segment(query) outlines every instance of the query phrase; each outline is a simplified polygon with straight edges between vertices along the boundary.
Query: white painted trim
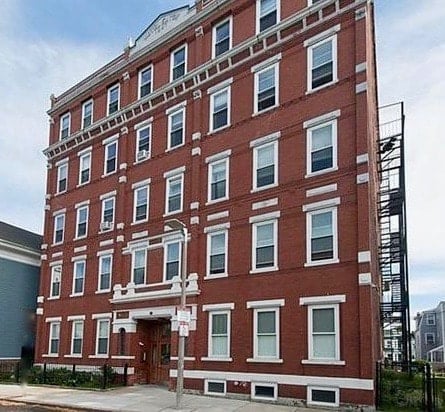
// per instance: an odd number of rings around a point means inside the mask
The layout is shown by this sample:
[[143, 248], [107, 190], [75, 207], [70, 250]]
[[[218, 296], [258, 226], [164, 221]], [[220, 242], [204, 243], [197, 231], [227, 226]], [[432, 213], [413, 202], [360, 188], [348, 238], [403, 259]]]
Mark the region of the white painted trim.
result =
[[114, 249], [108, 249], [106, 250], [101, 250], [96, 253], [96, 256], [99, 257], [104, 255], [108, 255], [111, 254], [111, 256], [114, 252]]
[[363, 153], [365, 154], [358, 155], [356, 160], [357, 164], [369, 163], [369, 157], [368, 153]]
[[[226, 156], [222, 159], [213, 161], [208, 164], [208, 168], [207, 191], [207, 204], [215, 203], [223, 201], [228, 199], [229, 197], [230, 166], [230, 158]], [[222, 163], [224, 163], [225, 171], [225, 194], [223, 197], [215, 199], [211, 199], [212, 191], [212, 180], [213, 168]]]
[[210, 95], [216, 92], [220, 91], [225, 88], [229, 86], [233, 83], [233, 77], [231, 77], [207, 89], [207, 94]]
[[109, 313], [100, 313], [92, 314], [92, 318], [93, 320], [98, 319], [110, 319], [112, 318], [112, 314], [111, 312]]
[[59, 317], [51, 317], [45, 318], [45, 322], [48, 323], [62, 322], [62, 316], [57, 316]]
[[165, 178], [169, 178], [184, 173], [186, 170], [186, 166], [182, 166], [177, 168], [164, 172], [163, 177]]
[[[279, 104], [280, 88], [280, 69], [279, 60], [273, 64], [269, 66], [264, 67], [260, 70], [254, 72], [254, 99], [253, 115], [251, 116], [256, 116], [279, 107], [280, 103]], [[275, 104], [264, 109], [258, 111], [259, 82], [259, 78], [262, 73], [270, 69], [274, 69], [274, 77], [275, 99]]]
[[312, 189], [307, 190], [306, 193], [306, 197], [310, 197], [319, 195], [332, 192], [337, 191], [337, 184], [330, 184], [332, 185], [328, 185], [319, 187]]
[[83, 322], [86, 318], [86, 315], [71, 315], [67, 317], [67, 321], [78, 321], [83, 320]]
[[187, 100], [185, 100], [177, 104], [166, 109], [165, 112], [166, 115], [170, 115], [176, 112], [181, 110], [187, 106]]
[[261, 4], [261, 0], [256, 0], [256, 32], [255, 30], [256, 35], [260, 35], [260, 34], [268, 31], [273, 27], [280, 23], [281, 15], [281, 0], [276, 0], [276, 12], [277, 16], [276, 17], [276, 24], [267, 29], [262, 32], [260, 32], [260, 26], [261, 12], [260, 14], [261, 8], [260, 9]]
[[361, 285], [372, 285], [372, 278], [371, 273], [359, 273], [358, 276], [358, 284]]
[[279, 53], [251, 67], [251, 73], [255, 73], [261, 71], [266, 68], [273, 65], [278, 62], [282, 59], [282, 53]]
[[371, 262], [371, 252], [369, 251], [361, 251], [359, 252], [358, 253], [358, 263], [364, 263]]
[[230, 156], [231, 156], [232, 152], [231, 148], [222, 152], [209, 156], [205, 158], [205, 162], [206, 164], [221, 160], [222, 160]]
[[54, 217], [58, 215], [66, 213], [67, 208], [66, 210], [66, 208], [61, 208], [63, 209], [59, 209], [53, 212], [52, 216], [53, 214], [53, 218]]
[[6, 247], [0, 239], [0, 258], [36, 267], [40, 267], [41, 265], [40, 258], [40, 254], [29, 251], [24, 250], [20, 250], [20, 248], [10, 247]]
[[92, 150], [93, 146], [91, 145], [86, 148], [81, 150], [77, 153], [77, 155], [78, 157], [82, 157], [84, 155], [92, 152]]
[[330, 199], [321, 201], [308, 204], [302, 206], [302, 210], [303, 212], [307, 212], [321, 209], [328, 208], [340, 205], [340, 197]]
[[302, 361], [301, 359], [301, 364], [306, 365], [317, 365], [336, 366], [345, 366], [346, 362], [342, 360], [329, 360], [307, 359], [303, 359]]
[[75, 261], [85, 260], [86, 262], [87, 256], [86, 254], [85, 254], [83, 255], [74, 256], [71, 258], [71, 262], [77, 262]]
[[[229, 223], [220, 225], [216, 225], [211, 228], [205, 228], [204, 232], [207, 233], [206, 242], [206, 278], [210, 279], [213, 277], [219, 277], [228, 276], [228, 230], [230, 227], [230, 221]], [[224, 273], [210, 274], [211, 265], [212, 239], [215, 236], [221, 236], [222, 234], [224, 237]], [[214, 229], [207, 232], [206, 229]]]
[[329, 122], [336, 119], [341, 116], [341, 110], [339, 109], [334, 111], [333, 111], [316, 117], [306, 121], [303, 124], [303, 128], [305, 129], [320, 125], [321, 124]]
[[362, 72], [366, 72], [367, 68], [367, 63], [365, 60], [364, 62], [357, 64], [356, 63], [355, 73], [358, 74]]
[[[307, 405], [310, 406], [333, 407], [339, 407], [340, 403], [340, 389], [339, 387], [331, 386], [332, 387], [326, 386], [322, 386], [308, 385], [307, 388]], [[312, 390], [319, 390], [330, 391], [335, 392], [335, 401], [334, 403], [330, 403], [317, 401], [313, 401], [312, 398]]]
[[[276, 401], [278, 397], [278, 384], [275, 382], [252, 382], [251, 387], [251, 399], [266, 400], [271, 400]], [[256, 386], [259, 386], [270, 387], [274, 389], [274, 395], [273, 397], [259, 396], [255, 396], [255, 392]]]
[[[227, 391], [227, 382], [224, 380], [217, 379], [213, 379], [209, 380], [207, 378], [204, 382], [204, 394], [208, 395], [217, 396], [225, 396]], [[208, 386], [209, 382], [212, 383], [221, 383], [224, 385], [224, 389], [223, 393], [213, 392], [211, 392], [208, 390]]]
[[144, 179], [144, 180], [133, 183], [131, 187], [133, 189], [141, 187], [150, 185], [151, 183], [151, 178], [147, 178], [149, 179]]
[[207, 221], [211, 221], [221, 219], [230, 217], [229, 216], [229, 211], [224, 211], [220, 212], [208, 215], [207, 217]]
[[[220, 310], [222, 309], [214, 310], [210, 310], [208, 316], [208, 345], [207, 357], [202, 357], [201, 360], [210, 361], [214, 361], [231, 362], [232, 358], [230, 357], [231, 345], [231, 310], [230, 308], [227, 310]], [[222, 356], [213, 355], [213, 342], [212, 338], [213, 320], [213, 315], [226, 315], [226, 328], [227, 332], [226, 335], [227, 339], [226, 350], [226, 354]]]
[[109, 111], [110, 105], [110, 99], [111, 91], [112, 91], [117, 88], [118, 91], [117, 104], [118, 102], [117, 109], [113, 114], [119, 112], [120, 108], [121, 108], [121, 104], [120, 99], [121, 101], [121, 95], [120, 84], [119, 82], [115, 84], [114, 84], [107, 89], [107, 100], [106, 113], [108, 117], [110, 114], [110, 109]]
[[[154, 87], [154, 68], [153, 64], [149, 64], [138, 71], [138, 100], [142, 98], [141, 93], [142, 81], [142, 73], [150, 69], [150, 91], [148, 94], [152, 94]], [[136, 125], [135, 128], [136, 130]]]
[[[181, 79], [187, 74], [188, 70], [188, 44], [186, 41], [170, 53], [170, 66], [169, 70], [170, 74], [169, 76], [170, 82], [175, 82]], [[174, 57], [175, 53], [182, 49], [183, 48], [185, 49], [184, 56], [184, 74], [176, 79], [173, 79], [174, 65]]]
[[278, 205], [278, 198], [272, 198], [274, 199], [270, 199], [258, 202], [252, 203], [252, 210], [256, 210], [260, 209], [274, 206]]
[[269, 221], [267, 220], [279, 219], [281, 215], [281, 211], [275, 211], [273, 212], [272, 212], [264, 214], [252, 216], [249, 219], [249, 223], [253, 223], [264, 222]]
[[216, 232], [218, 231], [222, 231], [226, 230], [230, 228], [230, 222], [226, 222], [228, 223], [224, 223], [216, 225], [204, 227], [203, 231], [205, 234], [210, 233]]
[[113, 142], [119, 139], [119, 133], [117, 133], [107, 138], [102, 141], [102, 145], [108, 145], [108, 144]]
[[358, 174], [356, 180], [357, 180], [357, 184], [361, 184], [368, 183], [369, 181], [369, 173], [365, 173], [363, 174]]
[[341, 30], [341, 26], [342, 25], [338, 24], [304, 41], [304, 47], [309, 47], [314, 45], [319, 42], [324, 40], [334, 35]]
[[83, 201], [75, 204], [75, 209], [76, 209], [83, 206], [88, 206], [90, 203], [90, 199]]
[[363, 93], [361, 92], [366, 92], [367, 90], [367, 82], [363, 82], [361, 83], [356, 85], [356, 94]]
[[346, 295], [329, 295], [327, 296], [323, 296], [301, 297], [299, 301], [300, 306], [308, 305], [329, 304], [343, 303], [346, 302]]
[[246, 302], [246, 307], [247, 309], [258, 308], [269, 308], [280, 307], [285, 306], [285, 299], [274, 299], [270, 300], [249, 301]]
[[117, 195], [117, 190], [113, 190], [113, 191], [108, 192], [99, 196], [99, 199], [102, 200], [106, 199], [107, 198], [112, 197]]
[[224, 303], [208, 304], [202, 305], [202, 310], [203, 312], [208, 311], [229, 310], [234, 310], [235, 308], [235, 303], [231, 302], [229, 303]]
[[281, 137], [281, 131], [279, 131], [256, 139], [250, 142], [249, 145], [251, 148], [256, 147], [275, 141]]

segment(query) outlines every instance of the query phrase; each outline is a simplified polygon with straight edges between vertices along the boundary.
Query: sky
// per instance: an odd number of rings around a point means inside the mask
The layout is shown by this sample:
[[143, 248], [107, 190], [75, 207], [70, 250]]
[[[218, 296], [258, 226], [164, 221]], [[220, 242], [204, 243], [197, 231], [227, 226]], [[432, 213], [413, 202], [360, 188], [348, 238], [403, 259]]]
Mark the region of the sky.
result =
[[[46, 182], [45, 158], [41, 152], [47, 146], [49, 97], [51, 93], [58, 95], [121, 53], [129, 37], [135, 38], [162, 12], [190, 3], [185, 0], [0, 0], [0, 152], [0, 220], [37, 232], [43, 232], [43, 211]], [[438, 300], [445, 300], [445, 249], [442, 242], [445, 237], [445, 224], [441, 209], [445, 202], [442, 179], [445, 175], [445, 149], [442, 119], [445, 114], [445, 0], [375, 0], [379, 94], [380, 105], [404, 100], [406, 119], [406, 162], [408, 238], [410, 272], [411, 313], [437, 306]]]

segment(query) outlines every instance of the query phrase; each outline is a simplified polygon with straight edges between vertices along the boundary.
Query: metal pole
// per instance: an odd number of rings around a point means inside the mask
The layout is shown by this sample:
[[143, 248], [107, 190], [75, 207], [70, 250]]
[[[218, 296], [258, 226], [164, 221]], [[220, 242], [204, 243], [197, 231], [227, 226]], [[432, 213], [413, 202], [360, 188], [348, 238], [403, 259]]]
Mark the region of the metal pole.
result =
[[[178, 358], [177, 373], [176, 396], [176, 408], [180, 410], [181, 406], [184, 383], [184, 368], [185, 346], [185, 337], [179, 335], [179, 322], [178, 325]], [[185, 311], [186, 303], [186, 287], [187, 265], [187, 236], [188, 238], [187, 227], [182, 227], [183, 242], [182, 257], [181, 280], [181, 290], [180, 309]]]

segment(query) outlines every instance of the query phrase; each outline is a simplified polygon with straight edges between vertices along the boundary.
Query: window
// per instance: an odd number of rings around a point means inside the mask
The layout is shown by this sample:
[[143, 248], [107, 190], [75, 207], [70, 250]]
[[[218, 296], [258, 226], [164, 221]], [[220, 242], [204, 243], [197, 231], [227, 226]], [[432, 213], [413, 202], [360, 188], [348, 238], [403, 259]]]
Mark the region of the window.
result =
[[271, 220], [269, 221], [261, 222], [253, 224], [253, 240], [252, 263], [252, 272], [259, 271], [277, 270], [277, 220]]
[[58, 166], [57, 173], [57, 193], [61, 193], [66, 191], [67, 189], [68, 169], [68, 161], [64, 162]]
[[97, 319], [97, 332], [96, 351], [96, 355], [108, 355], [109, 335], [109, 325], [110, 323], [108, 319]]
[[208, 170], [208, 201], [211, 202], [219, 201], [228, 199], [228, 180], [229, 158], [224, 159], [209, 163]]
[[307, 397], [308, 405], [327, 406], [339, 407], [339, 388], [324, 387], [320, 387], [308, 386], [307, 389]]
[[80, 207], [77, 208], [77, 214], [76, 233], [76, 237], [77, 239], [86, 237], [87, 235], [87, 228], [89, 209], [88, 205]]
[[335, 36], [329, 38], [312, 45], [308, 49], [308, 90], [311, 91], [333, 83], [337, 81], [337, 38]]
[[183, 107], [173, 112], [168, 115], [168, 149], [172, 149], [176, 147], [180, 146], [184, 144], [185, 124], [185, 108]]
[[253, 182], [253, 190], [260, 190], [269, 188], [278, 185], [278, 142], [274, 142], [268, 143], [260, 146], [254, 147], [253, 152], [254, 159], [253, 160], [254, 165]]
[[268, 109], [278, 106], [279, 97], [279, 66], [277, 62], [276, 64], [255, 72], [254, 79], [255, 77], [255, 96], [254, 100], [255, 104], [254, 113], [259, 113]]
[[83, 103], [82, 108], [82, 129], [84, 129], [91, 125], [93, 122], [93, 100], [91, 99]]
[[435, 314], [433, 313], [428, 313], [426, 318], [427, 320], [427, 325], [435, 325], [436, 321], [435, 323]]
[[340, 360], [339, 339], [339, 306], [337, 305], [314, 305], [308, 307], [309, 319], [309, 329], [310, 333], [309, 338], [309, 359], [323, 361]]
[[435, 337], [434, 333], [425, 333], [425, 341], [426, 345], [434, 345], [435, 343]]
[[231, 91], [230, 87], [214, 92], [210, 97], [210, 111], [211, 115], [210, 120], [210, 131], [215, 131], [223, 128], [230, 125], [230, 99]]
[[66, 113], [60, 117], [60, 140], [62, 140], [68, 138], [70, 134], [70, 124], [71, 120], [70, 113]]
[[205, 394], [218, 395], [225, 395], [226, 393], [226, 381], [222, 380], [205, 380]]
[[227, 230], [223, 230], [225, 231], [220, 231], [207, 234], [207, 276], [218, 275], [227, 275]]
[[146, 253], [146, 249], [142, 249], [134, 251], [133, 256], [133, 271], [132, 269], [133, 277], [132, 281], [136, 285], [146, 284], [145, 276], [146, 278], [146, 261], [147, 257]]
[[54, 244], [58, 244], [63, 243], [64, 237], [65, 216], [65, 213], [61, 213], [54, 216]]
[[120, 97], [120, 86], [121, 85], [117, 84], [108, 89], [108, 94], [107, 111], [107, 115], [110, 115], [118, 111], [120, 107], [120, 101], [119, 103]]
[[165, 261], [165, 272], [164, 277], [165, 281], [170, 281], [176, 276], [180, 277], [180, 265], [181, 255], [182, 251], [181, 242], [177, 241], [166, 243], [164, 251]]
[[230, 354], [230, 311], [217, 311], [213, 312], [209, 312], [209, 327], [208, 358], [229, 358]]
[[251, 395], [252, 399], [276, 400], [277, 398], [277, 384], [275, 383], [260, 383], [252, 382], [251, 391]]
[[86, 268], [86, 264], [85, 260], [79, 260], [74, 262], [73, 288], [72, 295], [81, 295], [84, 293], [85, 275]]
[[279, 359], [279, 308], [259, 308], [254, 310], [254, 359]]
[[84, 322], [82, 321], [73, 321], [72, 328], [72, 337], [71, 354], [74, 355], [82, 355], [83, 338]]
[[148, 220], [148, 206], [149, 186], [142, 186], [144, 187], [139, 187], [134, 190], [134, 205], [133, 222], [140, 222]]
[[167, 196], [166, 207], [166, 214], [170, 214], [182, 211], [183, 201], [183, 174], [173, 176], [167, 179], [167, 193], [166, 198]]
[[307, 213], [307, 231], [309, 239], [307, 241], [307, 263], [332, 263], [337, 261], [338, 257], [338, 253], [337, 246], [338, 242], [337, 237], [337, 208], [330, 208], [328, 209], [324, 209], [312, 211]]
[[217, 24], [213, 27], [213, 42], [212, 57], [214, 58], [224, 53], [232, 48], [232, 18], [230, 18], [221, 22]]
[[177, 49], [171, 53], [171, 82], [185, 75], [187, 71], [187, 63], [186, 65], [187, 57], [187, 45], [185, 44]]
[[104, 170], [104, 174], [107, 175], [116, 172], [117, 168], [118, 143], [117, 140], [115, 140], [105, 145], [105, 155]]
[[58, 355], [59, 350], [60, 334], [60, 322], [51, 322], [50, 325], [49, 349], [49, 354], [54, 355]]
[[119, 356], [123, 356], [126, 355], [126, 331], [124, 328], [120, 328], [119, 331], [119, 350], [118, 352]]
[[153, 66], [149, 66], [139, 71], [139, 75], [138, 80], [139, 78], [138, 99], [142, 98], [146, 96], [152, 92], [153, 72]]
[[327, 123], [322, 124], [308, 129], [307, 154], [307, 171], [308, 175], [335, 170], [337, 169], [337, 121], [334, 120]]
[[99, 264], [98, 285], [98, 291], [109, 291], [111, 288], [112, 264], [112, 254], [108, 255], [103, 255], [99, 257]]
[[89, 183], [91, 176], [91, 152], [86, 152], [88, 153], [83, 153], [79, 158], [79, 185], [83, 185], [84, 184]]
[[137, 130], [136, 153], [136, 162], [142, 161], [150, 157], [151, 141], [151, 125], [146, 126], [148, 127], [144, 127]]
[[114, 197], [110, 197], [103, 199], [102, 204], [102, 215], [101, 228], [100, 226], [101, 231], [104, 231], [113, 229], [114, 224], [115, 202], [115, 197], [113, 196]]
[[257, 0], [257, 33], [263, 32], [270, 27], [278, 23], [280, 19], [280, 0]]
[[56, 265], [51, 268], [51, 280], [50, 297], [53, 298], [58, 298], [60, 297], [61, 289], [61, 284], [62, 266], [60, 265]]

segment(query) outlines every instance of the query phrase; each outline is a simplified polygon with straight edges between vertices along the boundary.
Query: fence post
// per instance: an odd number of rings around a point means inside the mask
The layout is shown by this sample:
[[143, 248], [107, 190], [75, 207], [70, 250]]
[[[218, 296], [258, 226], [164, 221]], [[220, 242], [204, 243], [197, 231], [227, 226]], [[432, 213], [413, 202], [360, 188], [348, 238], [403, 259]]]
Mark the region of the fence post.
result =
[[72, 369], [72, 386], [76, 386], [76, 366], [77, 365], [73, 364]]
[[124, 386], [128, 386], [128, 363], [125, 363], [124, 368]]
[[428, 362], [425, 367], [426, 369], [426, 374], [425, 378], [426, 382], [426, 411], [429, 412], [433, 412], [433, 406], [432, 381], [431, 370], [431, 366]]
[[44, 384], [48, 383], [46, 382], [47, 378], [47, 365], [48, 364], [44, 363], [43, 368], [43, 384]]
[[108, 371], [107, 373], [108, 366], [106, 363], [103, 368], [103, 380], [102, 389], [106, 389], [107, 385], [107, 375]]

